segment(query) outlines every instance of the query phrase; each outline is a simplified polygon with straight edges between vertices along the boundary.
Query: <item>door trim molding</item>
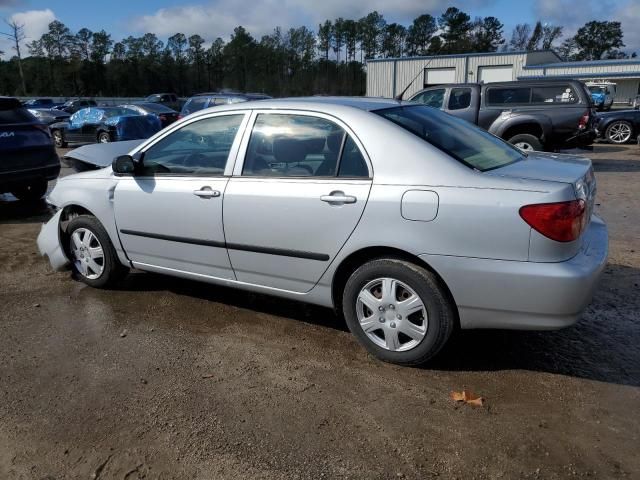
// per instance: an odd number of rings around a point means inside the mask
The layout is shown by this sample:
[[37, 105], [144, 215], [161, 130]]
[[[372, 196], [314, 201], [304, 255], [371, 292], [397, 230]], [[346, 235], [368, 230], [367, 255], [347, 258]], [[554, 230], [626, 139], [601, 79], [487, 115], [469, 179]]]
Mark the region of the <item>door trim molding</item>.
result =
[[121, 229], [120, 234], [130, 235], [182, 243], [222, 248], [226, 248], [230, 250], [243, 251], [273, 255], [321, 261], [327, 261], [331, 258], [328, 254], [276, 248], [212, 241], [192, 238], [144, 232], [127, 229]]

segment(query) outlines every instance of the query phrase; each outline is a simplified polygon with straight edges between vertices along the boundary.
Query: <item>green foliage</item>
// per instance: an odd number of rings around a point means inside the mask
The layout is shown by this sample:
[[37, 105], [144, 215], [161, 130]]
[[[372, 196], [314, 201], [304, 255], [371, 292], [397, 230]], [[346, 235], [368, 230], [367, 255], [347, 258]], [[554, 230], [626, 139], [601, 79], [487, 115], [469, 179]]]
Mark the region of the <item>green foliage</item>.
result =
[[[480, 52], [551, 49], [562, 35], [562, 27], [541, 23], [516, 25], [507, 44], [503, 36], [503, 24], [495, 17], [479, 17], [472, 21], [469, 15], [453, 6], [436, 19], [430, 14], [420, 15], [407, 27], [398, 23], [389, 23], [375, 10], [358, 20], [339, 18], [319, 24], [317, 34], [306, 27], [292, 28], [284, 32], [279, 28], [257, 40], [242, 26], [236, 27], [228, 43], [219, 37], [209, 44], [202, 36], [195, 34], [188, 37], [179, 32], [168, 38], [166, 44], [151, 32], [138, 37], [131, 36], [115, 42], [105, 30], [94, 32], [84, 27], [75, 34], [60, 21], [51, 22], [46, 33], [26, 45], [30, 56], [21, 60], [27, 92], [32, 95], [71, 96], [145, 96], [150, 93], [168, 91], [187, 96], [197, 92], [229, 89], [267, 93], [276, 96], [321, 94], [364, 95], [366, 60], [376, 58]], [[580, 28], [575, 36], [565, 40], [556, 50], [566, 59], [622, 58], [627, 56], [618, 49], [624, 47], [620, 23], [591, 21]], [[16, 95], [22, 92], [18, 58], [14, 57], [0, 63], [0, 95]]]

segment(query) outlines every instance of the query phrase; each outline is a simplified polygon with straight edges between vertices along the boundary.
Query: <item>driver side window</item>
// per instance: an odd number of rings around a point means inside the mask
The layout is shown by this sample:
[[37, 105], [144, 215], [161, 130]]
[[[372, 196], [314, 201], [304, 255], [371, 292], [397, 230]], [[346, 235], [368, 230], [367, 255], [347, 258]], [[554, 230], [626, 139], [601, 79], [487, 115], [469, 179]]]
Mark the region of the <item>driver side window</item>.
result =
[[179, 175], [202, 176], [219, 176], [223, 175], [230, 151], [245, 114], [234, 114], [203, 119], [189, 124], [173, 132], [152, 146], [143, 154], [143, 175]]

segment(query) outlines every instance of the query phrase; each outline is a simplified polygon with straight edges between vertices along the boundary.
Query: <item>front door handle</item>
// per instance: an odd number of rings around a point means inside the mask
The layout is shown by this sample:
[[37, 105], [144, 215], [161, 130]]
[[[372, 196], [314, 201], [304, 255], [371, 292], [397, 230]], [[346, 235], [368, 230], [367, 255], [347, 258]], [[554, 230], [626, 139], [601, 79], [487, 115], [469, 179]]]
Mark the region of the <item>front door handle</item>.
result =
[[327, 195], [320, 196], [320, 200], [332, 204], [352, 204], [357, 202], [357, 198], [353, 196], [346, 195], [341, 191], [334, 191]]
[[204, 187], [203, 187], [199, 190], [195, 190], [194, 189], [193, 194], [202, 198], [213, 198], [221, 196], [220, 191], [210, 189], [212, 188], [207, 186]]

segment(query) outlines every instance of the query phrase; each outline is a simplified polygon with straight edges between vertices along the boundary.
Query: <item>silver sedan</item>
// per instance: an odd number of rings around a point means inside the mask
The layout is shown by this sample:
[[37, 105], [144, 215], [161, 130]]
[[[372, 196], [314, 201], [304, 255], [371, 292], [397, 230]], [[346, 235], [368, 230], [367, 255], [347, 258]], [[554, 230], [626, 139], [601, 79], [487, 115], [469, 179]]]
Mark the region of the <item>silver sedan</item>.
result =
[[[47, 200], [58, 210], [39, 235], [39, 248], [57, 270], [71, 265], [79, 279], [94, 287], [111, 287], [131, 268], [261, 292], [335, 308], [343, 314], [350, 330], [371, 353], [384, 360], [401, 364], [420, 364], [432, 358], [445, 344], [455, 328], [557, 329], [574, 323], [588, 304], [606, 260], [608, 241], [606, 225], [593, 214], [596, 185], [590, 161], [581, 157], [523, 152], [471, 124], [425, 106], [389, 100], [358, 98], [314, 98], [259, 101], [213, 108], [192, 114], [132, 148], [130, 143], [110, 166], [61, 178]], [[104, 146], [93, 146], [96, 158]]]

